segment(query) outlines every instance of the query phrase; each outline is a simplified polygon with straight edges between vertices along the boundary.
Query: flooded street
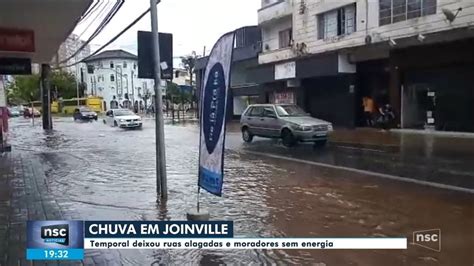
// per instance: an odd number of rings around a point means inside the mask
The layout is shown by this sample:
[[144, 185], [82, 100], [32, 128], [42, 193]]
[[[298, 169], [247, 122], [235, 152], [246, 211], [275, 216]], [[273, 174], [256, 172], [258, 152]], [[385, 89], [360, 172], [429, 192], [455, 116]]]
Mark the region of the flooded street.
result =
[[[312, 153], [314, 157], [327, 158], [326, 151], [303, 147], [292, 150], [280, 147], [270, 140], [259, 140], [249, 145], [243, 145], [239, 132], [228, 132], [227, 140], [224, 186], [222, 199], [203, 192], [200, 203], [211, 211], [211, 220], [233, 220], [236, 237], [358, 237], [373, 236], [408, 237], [408, 249], [403, 251], [367, 250], [237, 250], [233, 251], [215, 250], [123, 250], [119, 252], [123, 264], [147, 265], [160, 263], [241, 264], [259, 263], [272, 264], [368, 265], [472, 265], [474, 248], [474, 208], [472, 194], [457, 192], [385, 179], [281, 159], [259, 156], [249, 150], [300, 158], [302, 153]], [[14, 150], [40, 156], [46, 172], [49, 190], [59, 203], [66, 218], [81, 220], [186, 220], [186, 210], [196, 207], [199, 128], [194, 124], [165, 125], [169, 197], [166, 203], [156, 203], [154, 120], [146, 120], [142, 130], [123, 130], [106, 126], [102, 122], [76, 123], [70, 118], [54, 118], [54, 132], [45, 133], [38, 124], [33, 127], [28, 119], [12, 119], [10, 139]], [[438, 252], [411, 245], [413, 231], [437, 228], [442, 231], [442, 251]], [[331, 157], [342, 161], [352, 156], [363, 163], [365, 154], [344, 150]], [[471, 174], [471, 166], [460, 165], [447, 159], [443, 159], [468, 179]], [[390, 167], [390, 155], [381, 155], [375, 167]], [[406, 163], [417, 164], [409, 157], [405, 158]]]

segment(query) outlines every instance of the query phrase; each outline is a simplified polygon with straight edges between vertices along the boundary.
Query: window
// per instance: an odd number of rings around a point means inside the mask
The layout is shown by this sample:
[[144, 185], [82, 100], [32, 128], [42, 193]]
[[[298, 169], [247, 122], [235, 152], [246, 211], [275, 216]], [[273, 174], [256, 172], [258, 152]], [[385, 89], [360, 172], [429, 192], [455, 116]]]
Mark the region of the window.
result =
[[115, 81], [115, 77], [112, 73], [110, 76], [110, 81], [113, 82]]
[[380, 26], [407, 20], [414, 18], [428, 15], [436, 13], [437, 4], [436, 0], [380, 0], [379, 9], [379, 22]]
[[350, 34], [356, 31], [356, 25], [355, 20], [356, 16], [355, 12], [356, 8], [355, 5], [350, 5], [318, 15], [318, 39], [324, 39], [338, 36], [342, 36]]
[[292, 28], [290, 28], [279, 32], [279, 48], [285, 48], [291, 46], [292, 36]]
[[127, 68], [127, 62], [125, 60], [123, 63], [123, 68]]
[[110, 68], [114, 68], [114, 64], [112, 60], [110, 63]]
[[273, 108], [274, 107], [265, 107], [264, 110], [263, 116], [266, 117], [276, 117], [275, 112]]
[[249, 114], [247, 115], [252, 116], [262, 116], [263, 112], [263, 107], [260, 107], [256, 106], [258, 107], [253, 107], [251, 108], [253, 109], [249, 110]]
[[101, 60], [98, 64], [99, 68], [103, 68], [103, 63]]

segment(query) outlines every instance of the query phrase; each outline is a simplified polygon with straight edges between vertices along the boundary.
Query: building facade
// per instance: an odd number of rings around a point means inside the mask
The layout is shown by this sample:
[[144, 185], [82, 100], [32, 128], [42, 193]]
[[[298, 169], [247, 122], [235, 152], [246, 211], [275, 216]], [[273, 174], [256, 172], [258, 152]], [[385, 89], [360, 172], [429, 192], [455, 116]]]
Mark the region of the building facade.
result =
[[128, 99], [132, 104], [136, 101], [141, 102], [145, 105], [149, 105], [154, 94], [153, 84], [153, 80], [147, 79], [138, 79], [138, 60], [137, 56], [128, 52], [121, 50], [109, 50], [98, 54], [86, 60], [87, 68], [85, 79], [87, 86], [87, 96], [97, 96], [102, 97], [104, 101], [103, 106], [105, 111], [110, 108], [110, 103], [114, 97], [120, 103]]
[[390, 103], [396, 111], [398, 128], [432, 128], [451, 131], [474, 131], [474, 90], [472, 86], [474, 74], [474, 54], [472, 50], [474, 43], [474, 3], [469, 0], [379, 0], [375, 1], [359, 0], [330, 1], [290, 0], [262, 0], [262, 8], [258, 11], [259, 25], [262, 30], [262, 53], [258, 56], [259, 69], [258, 82], [266, 88], [268, 101], [296, 103], [315, 116], [332, 121], [335, 125], [351, 127], [365, 125], [362, 116], [362, 97], [371, 96], [379, 106]]
[[[262, 103], [266, 102], [265, 93], [262, 86], [256, 82], [255, 78], [258, 74], [258, 55], [261, 51], [261, 32], [259, 26], [247, 26], [235, 30], [236, 35], [235, 40], [231, 70], [231, 74], [229, 99], [233, 99], [228, 104], [228, 112], [230, 117], [236, 118], [240, 117], [249, 104]], [[196, 84], [198, 96], [200, 95], [205, 69], [208, 61], [208, 57], [202, 57], [197, 60], [195, 69], [196, 75]]]
[[173, 72], [174, 72], [174, 76], [172, 81], [178, 85], [179, 86], [191, 86], [191, 82], [189, 73], [186, 69], [176, 68], [175, 68]]
[[[56, 56], [53, 59], [52, 65], [58, 65], [66, 59], [71, 58], [66, 62], [60, 65], [69, 65], [82, 60], [91, 54], [91, 49], [89, 45], [84, 43], [86, 42], [82, 40], [75, 34], [71, 34], [61, 45], [57, 52]], [[80, 76], [81, 70], [84, 72], [86, 70], [86, 66], [83, 62], [73, 66], [69, 66], [64, 68], [65, 70], [78, 76]], [[75, 55], [73, 54], [81, 48], [80, 52]], [[82, 45], [84, 47], [81, 49]]]

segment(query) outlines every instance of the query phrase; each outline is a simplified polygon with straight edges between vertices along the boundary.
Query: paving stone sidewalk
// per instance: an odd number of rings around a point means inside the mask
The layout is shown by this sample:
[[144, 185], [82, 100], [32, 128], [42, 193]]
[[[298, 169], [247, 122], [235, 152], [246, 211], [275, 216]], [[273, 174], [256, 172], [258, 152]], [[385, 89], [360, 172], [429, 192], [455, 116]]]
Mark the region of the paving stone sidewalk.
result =
[[120, 254], [115, 251], [86, 251], [85, 258], [83, 261], [38, 261], [33, 262], [26, 260], [26, 224], [28, 220], [63, 220], [73, 219], [61, 210], [60, 206], [56, 200], [49, 192], [46, 178], [43, 167], [37, 155], [29, 153], [14, 152], [1, 154], [0, 157], [0, 266], [21, 265], [123, 265], [120, 261]]

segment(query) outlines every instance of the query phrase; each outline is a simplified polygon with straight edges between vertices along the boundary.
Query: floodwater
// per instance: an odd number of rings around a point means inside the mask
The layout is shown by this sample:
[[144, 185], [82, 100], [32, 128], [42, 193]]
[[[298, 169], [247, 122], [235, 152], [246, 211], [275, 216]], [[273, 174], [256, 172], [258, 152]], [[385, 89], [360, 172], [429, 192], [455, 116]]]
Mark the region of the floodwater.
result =
[[[409, 244], [407, 250], [234, 250], [121, 250], [114, 253], [122, 264], [151, 265], [164, 264], [251, 264], [382, 265], [472, 265], [474, 248], [473, 231], [474, 224], [472, 195], [393, 181], [278, 159], [274, 159], [247, 153], [248, 145], [242, 145], [239, 133], [229, 133], [227, 139], [224, 189], [222, 199], [202, 192], [201, 204], [211, 210], [211, 219], [234, 221], [234, 234], [241, 237], [327, 237], [406, 236], [411, 243], [413, 231], [439, 228], [442, 232], [442, 252], [437, 252]], [[43, 161], [50, 191], [57, 199], [66, 217], [70, 219], [91, 220], [185, 220], [187, 210], [195, 207], [197, 186], [198, 128], [195, 124], [171, 125], [165, 126], [169, 197], [165, 203], [156, 203], [154, 122], [147, 120], [142, 130], [123, 130], [106, 126], [100, 122], [75, 123], [69, 118], [54, 119], [55, 131], [46, 133], [38, 126], [32, 127], [29, 121], [19, 118], [12, 121], [11, 138], [13, 149], [38, 154]]]

